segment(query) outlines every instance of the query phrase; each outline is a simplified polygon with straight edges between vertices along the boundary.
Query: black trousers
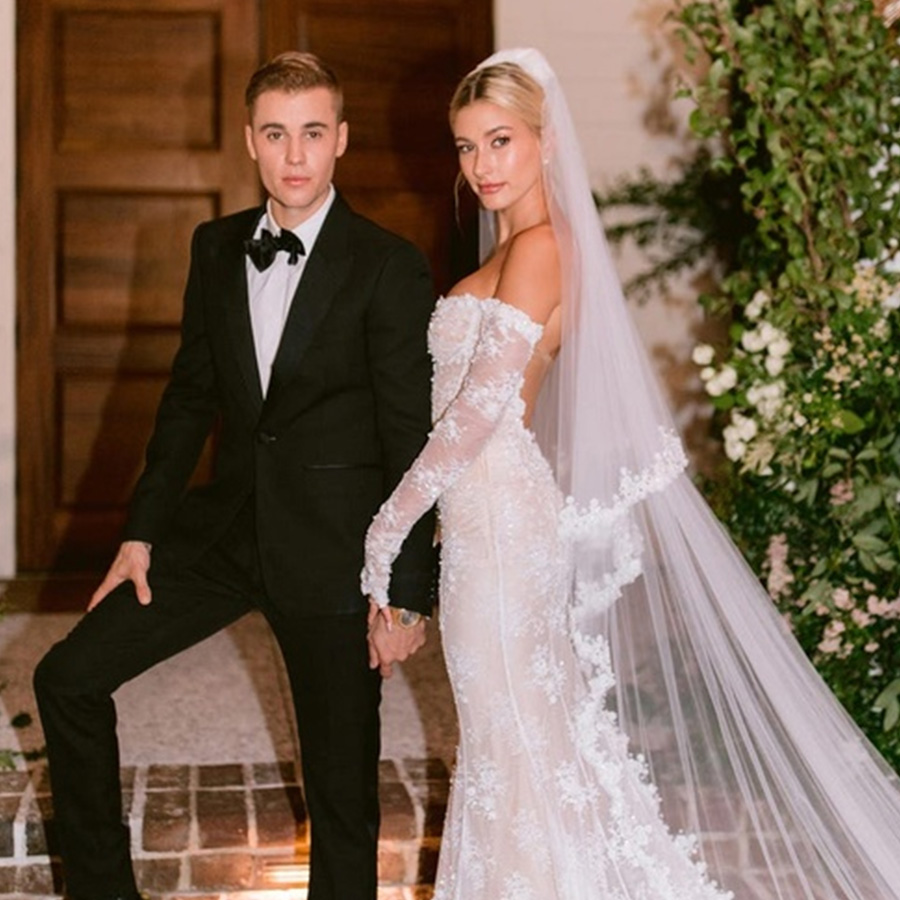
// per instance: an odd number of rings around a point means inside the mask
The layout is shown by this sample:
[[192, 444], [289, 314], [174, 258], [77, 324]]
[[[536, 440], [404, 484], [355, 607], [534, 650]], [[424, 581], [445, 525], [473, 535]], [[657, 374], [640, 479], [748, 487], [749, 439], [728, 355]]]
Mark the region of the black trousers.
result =
[[190, 569], [176, 569], [154, 561], [150, 574], [153, 603], [141, 607], [130, 582], [116, 589], [41, 660], [35, 672], [34, 686], [46, 739], [56, 826], [68, 895], [78, 899], [132, 897], [137, 894], [129, 850], [129, 832], [123, 821], [115, 706], [111, 695], [121, 684], [214, 633], [254, 608], [263, 611], [280, 645], [289, 676], [298, 720], [304, 786], [311, 827], [311, 868], [309, 900], [375, 900], [377, 889], [378, 777], [380, 676], [368, 668], [365, 615], [296, 616], [267, 602], [259, 571], [252, 524], [244, 513], [222, 542]]

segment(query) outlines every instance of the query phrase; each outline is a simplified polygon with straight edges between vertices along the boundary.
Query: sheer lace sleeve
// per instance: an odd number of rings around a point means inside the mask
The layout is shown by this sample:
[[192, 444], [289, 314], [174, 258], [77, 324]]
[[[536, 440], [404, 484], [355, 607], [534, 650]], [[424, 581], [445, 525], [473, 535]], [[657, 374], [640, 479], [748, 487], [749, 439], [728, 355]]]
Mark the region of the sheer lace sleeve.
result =
[[409, 531], [420, 517], [433, 506], [439, 497], [477, 457], [510, 403], [518, 399], [525, 369], [544, 329], [524, 312], [498, 300], [486, 300], [479, 336], [469, 367], [459, 392], [435, 425], [424, 448], [372, 521], [365, 540], [365, 564], [361, 579], [362, 591], [382, 606], [387, 604], [392, 565]]

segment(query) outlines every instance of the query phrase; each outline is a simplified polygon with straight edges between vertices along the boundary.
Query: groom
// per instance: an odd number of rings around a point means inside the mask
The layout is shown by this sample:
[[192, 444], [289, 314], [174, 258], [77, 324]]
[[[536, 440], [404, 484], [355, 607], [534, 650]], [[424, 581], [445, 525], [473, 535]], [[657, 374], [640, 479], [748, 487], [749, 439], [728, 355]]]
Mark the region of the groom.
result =
[[[331, 186], [335, 164], [348, 144], [341, 89], [332, 71], [312, 54], [287, 52], [255, 72], [247, 87], [247, 148], [269, 197], [266, 204], [196, 228], [184, 301], [181, 343], [162, 399], [118, 555], [74, 631], [47, 653], [35, 672], [35, 688], [47, 742], [57, 832], [69, 897], [79, 900], [138, 898], [122, 816], [115, 709], [111, 695], [122, 683], [256, 609], [264, 612], [281, 647], [292, 688], [302, 752], [303, 779], [312, 830], [310, 900], [374, 900], [376, 893], [380, 674], [369, 666], [367, 604], [359, 589], [364, 533], [373, 515], [419, 451], [429, 428], [430, 369], [424, 336], [434, 297], [425, 259], [413, 246], [354, 213]], [[376, 618], [374, 663], [406, 658], [424, 641], [422, 615], [430, 614], [434, 575], [433, 522], [423, 522], [404, 547], [391, 582], [395, 628]], [[209, 433], [215, 434], [216, 472], [211, 484], [189, 491], [188, 482]]]

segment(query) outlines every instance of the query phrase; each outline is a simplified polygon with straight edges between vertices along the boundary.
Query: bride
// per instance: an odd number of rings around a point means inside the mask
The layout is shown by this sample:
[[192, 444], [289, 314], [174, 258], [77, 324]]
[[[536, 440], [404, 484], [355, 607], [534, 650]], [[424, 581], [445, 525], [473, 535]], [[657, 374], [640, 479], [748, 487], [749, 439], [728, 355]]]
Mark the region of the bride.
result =
[[443, 530], [439, 620], [462, 733], [439, 863], [435, 900], [776, 900], [879, 900], [900, 897], [900, 795], [896, 779], [832, 697], [785, 628], [757, 580], [684, 474], [685, 460], [626, 309], [595, 210], [571, 119], [554, 73], [538, 51], [499, 52], [464, 78], [449, 111], [462, 176], [481, 201], [486, 236], [484, 264], [437, 302], [428, 341], [435, 364], [432, 436], [369, 529], [362, 582], [376, 617], [387, 611], [392, 563], [412, 525], [437, 501]]

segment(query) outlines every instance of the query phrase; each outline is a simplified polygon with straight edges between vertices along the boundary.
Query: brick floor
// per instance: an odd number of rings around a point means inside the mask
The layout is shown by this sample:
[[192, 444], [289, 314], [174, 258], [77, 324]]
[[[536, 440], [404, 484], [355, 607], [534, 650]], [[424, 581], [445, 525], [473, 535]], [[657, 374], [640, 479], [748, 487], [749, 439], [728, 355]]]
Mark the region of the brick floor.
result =
[[[140, 888], [160, 900], [218, 900], [240, 894], [259, 900], [272, 890], [297, 899], [304, 897], [308, 855], [308, 829], [303, 793], [292, 762], [234, 765], [151, 765], [123, 769], [124, 816], [131, 829], [132, 851]], [[449, 774], [442, 760], [383, 760], [381, 767], [382, 828], [379, 849], [380, 900], [427, 900], [431, 897]], [[30, 900], [60, 896], [59, 867], [55, 858], [52, 805], [45, 765], [37, 764], [30, 771], [0, 772], [0, 896]]]

